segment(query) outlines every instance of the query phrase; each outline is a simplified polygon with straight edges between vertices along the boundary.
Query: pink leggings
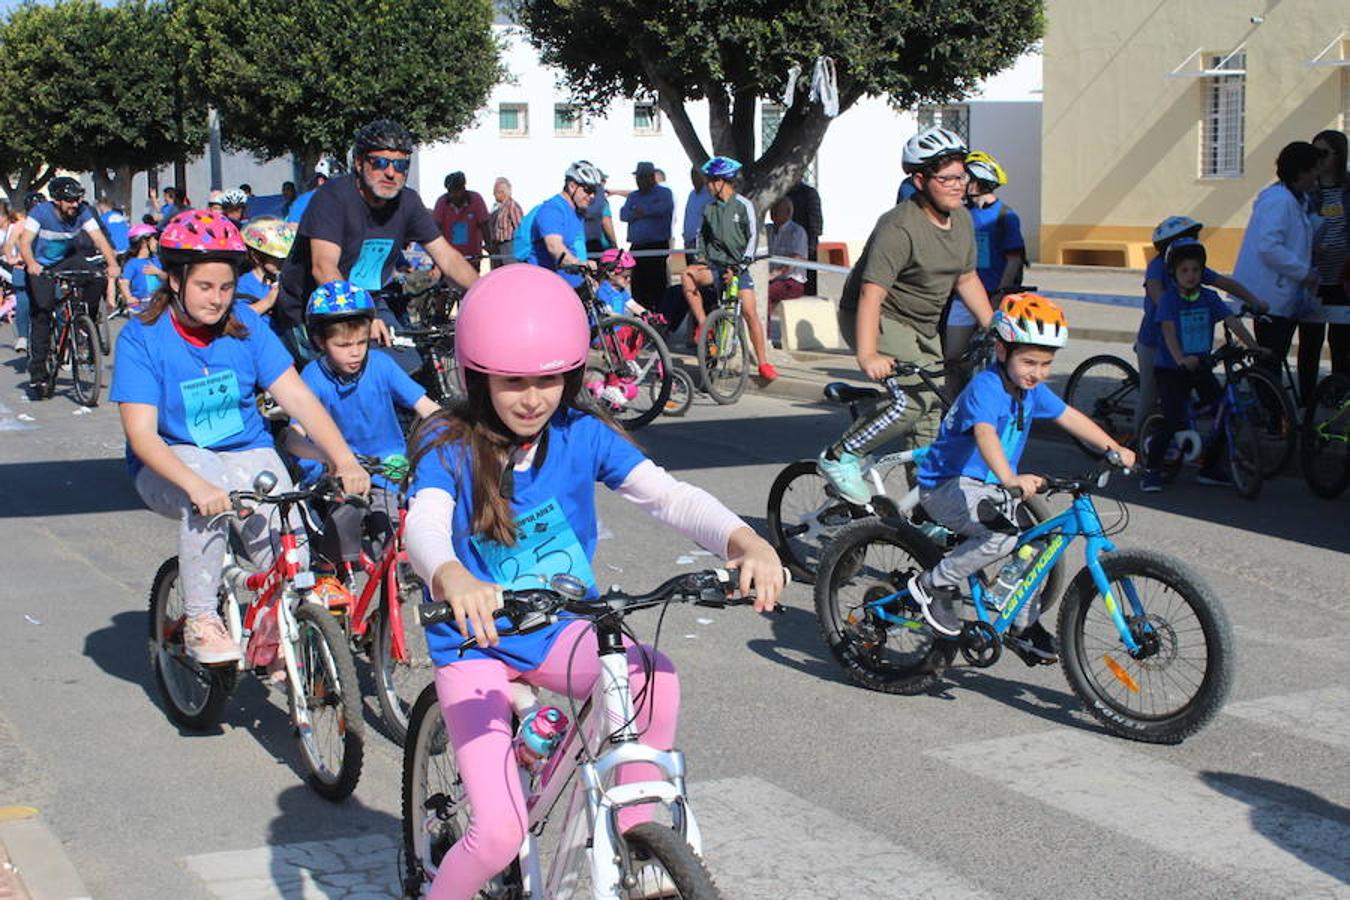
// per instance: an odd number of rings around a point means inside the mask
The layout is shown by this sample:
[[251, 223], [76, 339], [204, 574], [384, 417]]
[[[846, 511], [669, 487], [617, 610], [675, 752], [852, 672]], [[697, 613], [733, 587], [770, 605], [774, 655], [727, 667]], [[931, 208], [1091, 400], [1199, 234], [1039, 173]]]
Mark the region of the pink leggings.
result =
[[[596, 635], [585, 622], [569, 625], [555, 641], [545, 661], [534, 671], [520, 672], [497, 660], [467, 660], [437, 668], [436, 687], [448, 734], [456, 758], [471, 811], [468, 830], [443, 858], [427, 900], [469, 899], [518, 855], [528, 822], [524, 794], [512, 751], [513, 730], [509, 682], [518, 679], [540, 688], [585, 700], [599, 674]], [[654, 681], [635, 722], [643, 744], [662, 751], [673, 748], [680, 696], [678, 680], [670, 660], [647, 646], [627, 646], [632, 695], [636, 698], [644, 683], [642, 650], [653, 665]], [[620, 769], [618, 781], [631, 782], [660, 777], [655, 765], [635, 764]], [[652, 816], [650, 806], [628, 810], [619, 818], [623, 829]], [[570, 692], [567, 675], [569, 655], [572, 661]]]

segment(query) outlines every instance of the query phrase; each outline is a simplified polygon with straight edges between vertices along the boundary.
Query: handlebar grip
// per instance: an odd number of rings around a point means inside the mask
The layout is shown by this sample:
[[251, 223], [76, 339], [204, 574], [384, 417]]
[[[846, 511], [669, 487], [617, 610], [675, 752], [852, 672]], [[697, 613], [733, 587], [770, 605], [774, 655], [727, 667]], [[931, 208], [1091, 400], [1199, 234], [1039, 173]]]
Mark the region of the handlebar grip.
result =
[[452, 608], [448, 603], [440, 602], [420, 603], [417, 610], [418, 623], [424, 628], [454, 620], [454, 613]]

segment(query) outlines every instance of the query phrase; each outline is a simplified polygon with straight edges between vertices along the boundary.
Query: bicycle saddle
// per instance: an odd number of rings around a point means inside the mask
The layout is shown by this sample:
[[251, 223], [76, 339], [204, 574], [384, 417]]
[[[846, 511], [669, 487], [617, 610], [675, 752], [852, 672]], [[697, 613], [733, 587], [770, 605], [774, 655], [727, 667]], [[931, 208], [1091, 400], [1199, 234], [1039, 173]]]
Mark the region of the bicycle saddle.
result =
[[862, 401], [881, 399], [883, 395], [880, 390], [868, 387], [858, 387], [841, 382], [831, 382], [824, 387], [823, 396], [829, 401], [839, 403], [852, 403]]

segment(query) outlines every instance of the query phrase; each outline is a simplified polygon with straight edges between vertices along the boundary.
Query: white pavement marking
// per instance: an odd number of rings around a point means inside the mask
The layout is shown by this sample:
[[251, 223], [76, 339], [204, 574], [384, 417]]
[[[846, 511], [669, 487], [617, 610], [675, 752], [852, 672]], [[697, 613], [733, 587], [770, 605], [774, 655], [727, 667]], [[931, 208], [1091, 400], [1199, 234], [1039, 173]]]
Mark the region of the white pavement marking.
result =
[[1224, 713], [1293, 734], [1301, 738], [1322, 743], [1350, 752], [1350, 688], [1335, 686], [1310, 691], [1276, 696], [1228, 704], [1224, 709]]
[[400, 896], [397, 868], [397, 841], [386, 834], [266, 847], [248, 850], [210, 853], [187, 857], [184, 861], [188, 869], [204, 881], [209, 892], [219, 900], [363, 900], [367, 898], [394, 898]]
[[1317, 895], [1350, 898], [1350, 827], [1234, 786], [1211, 787], [1200, 777], [1177, 766], [1149, 759], [1147, 748], [1127, 749], [1120, 742], [1086, 735], [1054, 731], [969, 743], [925, 752], [926, 756], [939, 759], [1046, 804], [1200, 866], [1234, 883], [1282, 897]]
[[784, 900], [790, 898], [869, 900], [902, 900], [908, 898], [982, 898], [990, 896], [934, 863], [893, 842], [763, 780], [741, 776], [690, 785], [691, 804], [704, 837], [704, 855], [713, 876], [725, 896], [746, 900]]
[[32, 421], [31, 417], [26, 417], [27, 421], [17, 418], [12, 410], [0, 401], [0, 432], [33, 430], [38, 427], [34, 424], [30, 424]]

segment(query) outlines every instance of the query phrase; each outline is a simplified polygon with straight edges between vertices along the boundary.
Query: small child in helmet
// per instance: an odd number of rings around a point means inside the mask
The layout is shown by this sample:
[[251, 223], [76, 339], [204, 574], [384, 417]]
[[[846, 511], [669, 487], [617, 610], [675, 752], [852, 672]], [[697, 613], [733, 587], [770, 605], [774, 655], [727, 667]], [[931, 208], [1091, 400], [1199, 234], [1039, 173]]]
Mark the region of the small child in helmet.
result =
[[615, 248], [610, 248], [602, 253], [600, 260], [602, 271], [606, 273], [605, 279], [599, 286], [597, 293], [598, 297], [614, 314], [641, 317], [648, 311], [632, 297], [631, 290], [632, 273], [636, 265], [636, 260], [629, 252]]
[[[1222, 390], [1213, 372], [1212, 350], [1215, 325], [1222, 321], [1247, 347], [1256, 348], [1256, 342], [1237, 316], [1230, 311], [1216, 292], [1202, 285], [1207, 255], [1203, 245], [1192, 237], [1174, 240], [1167, 249], [1165, 260], [1170, 286], [1163, 294], [1154, 315], [1160, 332], [1153, 374], [1165, 421], [1162, 430], [1153, 435], [1145, 451], [1145, 469], [1139, 485], [1144, 492], [1162, 491], [1161, 464], [1176, 432], [1185, 427], [1192, 391], [1205, 403], [1217, 402]], [[1211, 485], [1232, 485], [1231, 476], [1225, 471], [1224, 438], [1221, 429], [1214, 444], [1206, 448], [1208, 462], [1197, 476], [1197, 483]]]
[[279, 295], [279, 277], [282, 266], [295, 240], [298, 225], [276, 217], [266, 216], [253, 219], [240, 231], [249, 252], [249, 264], [236, 286], [237, 299], [247, 302], [258, 315], [269, 315]]
[[[597, 538], [595, 490], [598, 481], [700, 545], [727, 558], [740, 569], [740, 589], [757, 591], [756, 610], [772, 609], [784, 584], [781, 566], [773, 549], [737, 516], [703, 490], [677, 480], [645, 456], [629, 439], [586, 403], [580, 384], [590, 342], [590, 326], [571, 288], [559, 275], [536, 265], [512, 264], [490, 271], [468, 290], [461, 303], [454, 341], [467, 399], [452, 409], [436, 413], [421, 430], [413, 451], [414, 481], [406, 532], [410, 562], [437, 599], [453, 607], [456, 623], [430, 626], [426, 632], [440, 705], [470, 811], [469, 826], [441, 860], [429, 897], [471, 898], [518, 854], [528, 817], [520, 779], [511, 775], [513, 729], [509, 682], [516, 681], [585, 698], [599, 674], [595, 633], [586, 620], [565, 619], [530, 634], [499, 637], [493, 617], [503, 588], [535, 587], [550, 576], [568, 572], [598, 592], [592, 564]], [[673, 747], [680, 690], [671, 661], [649, 646], [627, 645], [633, 697], [644, 697], [635, 717], [642, 743], [660, 750]], [[652, 816], [651, 806], [624, 809], [618, 818], [624, 830]], [[619, 769], [620, 782], [649, 777], [646, 763]], [[477, 644], [461, 656], [456, 650], [466, 635]]]
[[118, 282], [118, 288], [128, 314], [139, 314], [158, 288], [165, 273], [157, 255], [158, 233], [154, 226], [139, 223], [130, 227], [128, 232], [129, 248]]
[[[366, 290], [345, 280], [324, 283], [309, 296], [304, 321], [311, 341], [321, 354], [304, 367], [300, 377], [319, 400], [354, 453], [381, 459], [406, 453], [406, 442], [395, 408], [409, 409], [420, 419], [426, 419], [440, 408], [387, 354], [369, 353], [371, 324], [376, 314], [374, 301]], [[366, 530], [377, 546], [384, 546], [399, 521], [398, 500], [399, 485], [380, 475], [371, 480], [370, 508]], [[291, 421], [285, 447], [300, 460], [306, 479], [320, 474], [326, 457], [309, 441], [301, 424]]]
[[[1117, 451], [1126, 467], [1133, 465], [1134, 453], [1118, 444], [1085, 415], [1064, 403], [1046, 384], [1058, 349], [1067, 343], [1067, 324], [1061, 309], [1052, 301], [1030, 292], [1006, 296], [990, 326], [998, 338], [996, 363], [974, 376], [945, 416], [936, 439], [917, 468], [921, 505], [931, 519], [965, 539], [934, 568], [912, 578], [907, 586], [929, 625], [939, 634], [954, 638], [962, 632], [962, 623], [954, 608], [969, 577], [1012, 551], [1016, 543], [1017, 498], [1009, 489], [1018, 488], [1022, 496], [1032, 496], [1043, 484], [1041, 477], [1016, 470], [1035, 418], [1051, 419], [1070, 435], [1105, 452]], [[1055, 662], [1057, 655], [1054, 638], [1036, 620], [1038, 606], [1033, 600], [1025, 606], [1008, 644], [1030, 664]], [[991, 505], [1002, 515], [992, 524], [980, 512]]]

